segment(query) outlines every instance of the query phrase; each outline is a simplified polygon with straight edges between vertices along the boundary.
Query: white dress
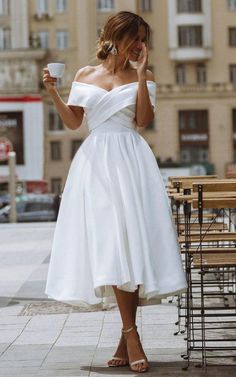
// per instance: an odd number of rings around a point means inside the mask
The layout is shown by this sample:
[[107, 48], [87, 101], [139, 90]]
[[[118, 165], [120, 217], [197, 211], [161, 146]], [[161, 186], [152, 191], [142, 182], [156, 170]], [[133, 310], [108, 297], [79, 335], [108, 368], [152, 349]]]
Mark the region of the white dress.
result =
[[[103, 302], [116, 302], [112, 286], [115, 285], [122, 290], [132, 292], [140, 285], [139, 296], [139, 305], [159, 304], [161, 298], [185, 291], [186, 283], [175, 226], [164, 184], [154, 155], [146, 141], [135, 129], [134, 119], [138, 82], [125, 84], [108, 91], [92, 84], [73, 82], [67, 104], [84, 107], [90, 133], [78, 150], [72, 162], [64, 189], [55, 230], [45, 292], [48, 297], [59, 301], [76, 305], [85, 304], [89, 306], [101, 304]], [[147, 81], [151, 103], [155, 108], [156, 85], [153, 81]]]

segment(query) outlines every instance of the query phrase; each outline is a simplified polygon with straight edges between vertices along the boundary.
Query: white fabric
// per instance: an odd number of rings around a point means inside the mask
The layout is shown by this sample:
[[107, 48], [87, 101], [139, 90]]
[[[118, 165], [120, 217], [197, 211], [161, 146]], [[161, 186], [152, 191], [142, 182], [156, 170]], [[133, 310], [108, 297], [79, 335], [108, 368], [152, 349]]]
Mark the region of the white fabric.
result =
[[[181, 259], [177, 236], [168, 199], [160, 172], [155, 157], [146, 141], [134, 128], [135, 107], [138, 83], [126, 84], [109, 91], [90, 84], [73, 82], [68, 101], [68, 105], [83, 106], [87, 117], [87, 122], [90, 133], [78, 150], [72, 162], [62, 196], [61, 204], [55, 230], [45, 293], [52, 299], [77, 305], [84, 303], [88, 305], [97, 305], [105, 299], [109, 302], [115, 302], [112, 284], [126, 291], [134, 291], [140, 284], [139, 297], [139, 305], [143, 305], [160, 303], [160, 298], [186, 290], [186, 282]], [[156, 84], [152, 81], [147, 81], [151, 104], [155, 107]]]

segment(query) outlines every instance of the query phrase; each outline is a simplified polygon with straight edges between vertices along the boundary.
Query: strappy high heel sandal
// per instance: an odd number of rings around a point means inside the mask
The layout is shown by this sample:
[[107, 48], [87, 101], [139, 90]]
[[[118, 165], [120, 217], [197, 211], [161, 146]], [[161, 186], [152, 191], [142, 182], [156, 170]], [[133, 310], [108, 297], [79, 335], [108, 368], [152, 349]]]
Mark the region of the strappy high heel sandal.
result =
[[[121, 367], [129, 365], [129, 361], [128, 358], [122, 358], [114, 356], [107, 362], [107, 365], [110, 367]], [[116, 364], [112, 364], [113, 361], [120, 361], [123, 363], [119, 364], [120, 363]], [[124, 337], [123, 332], [123, 328], [122, 330], [122, 334]]]
[[[129, 362], [130, 370], [136, 373], [143, 373], [148, 371], [149, 367], [144, 367], [139, 370], [134, 369], [132, 368], [133, 366], [141, 363], [148, 362], [147, 358], [143, 358], [143, 359], [136, 360], [131, 362]], [[137, 331], [137, 326], [133, 326], [126, 330], [122, 329], [122, 331], [125, 337], [126, 340], [126, 342], [129, 335], [128, 334], [133, 330], [135, 330], [137, 333], [139, 339], [139, 335]]]

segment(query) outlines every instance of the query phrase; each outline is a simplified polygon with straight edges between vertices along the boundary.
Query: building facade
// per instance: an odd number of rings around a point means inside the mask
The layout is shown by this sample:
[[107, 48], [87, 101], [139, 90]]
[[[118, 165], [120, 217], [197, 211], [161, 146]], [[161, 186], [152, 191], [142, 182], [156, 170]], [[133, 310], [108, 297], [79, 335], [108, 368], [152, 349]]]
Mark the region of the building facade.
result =
[[126, 3], [122, 1], [104, 1], [98, 1], [100, 9], [97, 10], [98, 28], [102, 26], [108, 6], [114, 10], [126, 9], [133, 11], [141, 15], [151, 25], [151, 44], [149, 52], [149, 63], [158, 84], [157, 93], [157, 112], [154, 127], [140, 131], [151, 147], [159, 162], [160, 166], [202, 166], [207, 173], [216, 173], [221, 177], [225, 176], [228, 164], [236, 161], [236, 143], [235, 139], [236, 121], [236, 26], [235, 22], [236, 12], [236, 0], [139, 0]]
[[[44, 134], [43, 111], [43, 100], [39, 90], [38, 81], [38, 65], [46, 53], [41, 49], [32, 50], [29, 48], [28, 9], [28, 5], [26, 0], [2, 0], [0, 3], [0, 105], [0, 143], [3, 140], [9, 140], [16, 152], [17, 174], [18, 178], [26, 180], [29, 179], [35, 180], [42, 179], [44, 172]], [[0, 182], [4, 181], [8, 179], [8, 167], [6, 161], [0, 161]]]
[[[88, 133], [85, 122], [79, 129], [74, 131], [67, 129], [62, 123], [56, 112], [51, 100], [43, 86], [41, 72], [47, 63], [55, 61], [65, 62], [66, 66], [64, 77], [57, 83], [60, 94], [66, 102], [71, 84], [78, 69], [86, 65], [99, 64], [95, 59], [96, 42], [100, 30], [108, 16], [120, 10], [128, 10], [138, 13], [151, 25], [151, 38], [149, 52], [149, 67], [154, 73], [157, 84], [157, 109], [155, 121], [146, 128], [138, 130], [150, 145], [161, 166], [173, 165], [196, 166], [203, 166], [207, 172], [214, 172], [223, 178], [228, 163], [236, 162], [236, 27], [235, 23], [236, 9], [236, 0], [49, 0], [0, 0], [0, 133], [6, 133], [6, 127], [2, 126], [1, 119], [11, 116], [8, 111], [22, 112], [22, 149], [25, 160], [21, 159], [17, 167], [20, 178], [44, 179], [48, 180], [51, 192], [61, 192], [73, 157]], [[6, 174], [6, 166], [0, 165], [0, 176]]]
[[162, 32], [157, 33], [155, 57], [157, 72], [159, 106], [156, 151], [162, 160], [169, 159], [184, 164], [203, 164], [211, 171], [215, 171], [220, 177], [224, 177], [227, 164], [235, 160], [235, 150], [234, 133], [235, 125], [236, 65], [236, 30], [235, 25], [236, 9], [236, 1], [228, 0], [169, 0], [153, 2], [156, 7], [156, 18], [158, 26]]

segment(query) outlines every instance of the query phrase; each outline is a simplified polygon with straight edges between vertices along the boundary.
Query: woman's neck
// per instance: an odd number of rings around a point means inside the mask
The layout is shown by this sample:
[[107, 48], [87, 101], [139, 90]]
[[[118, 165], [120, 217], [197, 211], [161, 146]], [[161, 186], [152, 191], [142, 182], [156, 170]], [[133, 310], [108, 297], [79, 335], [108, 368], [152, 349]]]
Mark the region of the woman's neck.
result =
[[130, 67], [130, 64], [128, 60], [126, 63], [125, 65], [125, 58], [120, 58], [117, 56], [111, 56], [109, 55], [107, 59], [104, 62], [103, 60], [102, 66], [113, 75], [121, 71], [123, 71]]

